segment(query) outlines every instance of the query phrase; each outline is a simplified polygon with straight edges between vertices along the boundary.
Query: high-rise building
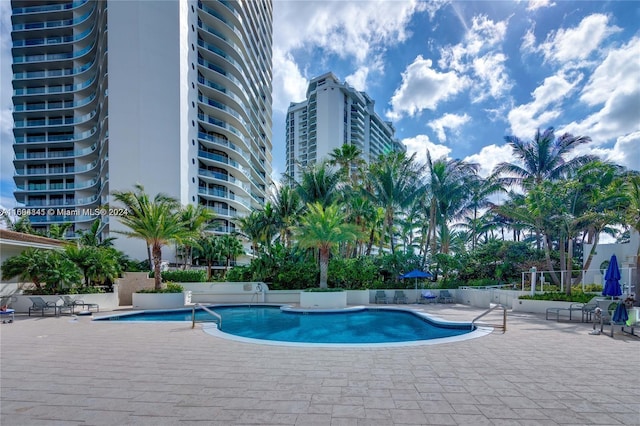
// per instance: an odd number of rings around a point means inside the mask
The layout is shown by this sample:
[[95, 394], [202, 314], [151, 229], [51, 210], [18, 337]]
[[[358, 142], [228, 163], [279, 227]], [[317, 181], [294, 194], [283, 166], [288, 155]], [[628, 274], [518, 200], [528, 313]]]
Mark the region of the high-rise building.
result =
[[293, 103], [289, 106], [286, 121], [286, 174], [298, 180], [301, 170], [312, 164], [328, 159], [330, 153], [345, 144], [352, 144], [361, 150], [364, 160], [368, 162], [381, 154], [393, 151], [405, 151], [406, 147], [395, 137], [395, 129], [392, 123], [384, 120], [374, 111], [374, 102], [365, 92], [357, 91], [346, 83], [341, 83], [333, 73], [327, 73], [311, 80], [307, 89], [306, 100], [299, 103]]
[[[122, 227], [113, 216], [98, 215], [109, 202], [109, 192], [131, 190], [137, 182], [151, 195], [161, 192], [177, 198], [182, 204], [195, 203], [211, 207], [222, 222], [218, 232], [231, 232], [235, 227], [233, 219], [264, 203], [271, 172], [272, 86], [272, 1], [178, 1], [12, 0], [12, 29], [15, 177], [17, 202], [29, 212], [36, 229], [71, 221], [72, 232], [87, 228], [98, 217], [104, 222], [103, 236]], [[139, 258], [147, 257], [143, 244], [118, 238], [118, 247]]]

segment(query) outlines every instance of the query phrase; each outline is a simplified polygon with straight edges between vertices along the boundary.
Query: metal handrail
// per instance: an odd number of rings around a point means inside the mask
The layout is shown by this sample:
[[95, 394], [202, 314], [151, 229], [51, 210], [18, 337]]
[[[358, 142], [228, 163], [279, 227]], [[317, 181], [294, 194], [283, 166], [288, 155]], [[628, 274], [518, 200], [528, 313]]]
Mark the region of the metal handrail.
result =
[[195, 324], [196, 322], [195, 317], [196, 307], [199, 307], [210, 314], [218, 319], [218, 323], [217, 325], [218, 329], [221, 329], [222, 323], [222, 317], [217, 313], [198, 303], [195, 303], [192, 308], [192, 329], [195, 328]]
[[502, 325], [489, 325], [495, 328], [502, 329], [504, 334], [507, 330], [507, 309], [504, 305], [500, 304], [495, 304], [497, 305], [492, 306], [487, 310], [483, 313], [472, 320], [471, 324], [474, 326], [476, 321], [498, 308], [503, 309], [503, 320]]

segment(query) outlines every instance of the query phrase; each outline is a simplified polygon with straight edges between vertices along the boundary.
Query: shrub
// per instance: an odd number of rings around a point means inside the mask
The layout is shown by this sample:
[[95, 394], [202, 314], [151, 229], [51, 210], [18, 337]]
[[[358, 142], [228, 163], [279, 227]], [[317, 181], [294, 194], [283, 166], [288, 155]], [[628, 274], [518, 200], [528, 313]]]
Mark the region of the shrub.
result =
[[227, 271], [226, 280], [230, 282], [246, 282], [252, 280], [252, 272], [250, 266], [236, 266]]
[[367, 289], [371, 287], [373, 283], [380, 280], [380, 275], [377, 267], [372, 258], [368, 257], [362, 257], [345, 259], [336, 257], [332, 259], [329, 264], [328, 282], [329, 286], [333, 287], [349, 289]]
[[143, 289], [136, 292], [140, 293], [182, 293], [184, 289], [180, 284], [175, 283], [171, 282], [167, 282], [165, 287], [158, 290], [154, 289]]
[[546, 292], [546, 293], [531, 295], [523, 295], [518, 297], [518, 299], [523, 300], [535, 300], [558, 301], [562, 301], [578, 303], [586, 303], [590, 301], [593, 297], [593, 295], [580, 292], [573, 293], [570, 295], [560, 292]]
[[343, 292], [344, 290], [345, 289], [337, 288], [322, 288], [317, 287], [313, 288], [309, 288], [303, 291], [308, 292]]
[[[161, 271], [162, 282], [206, 282], [206, 271], [202, 270], [172, 270], [168, 271]], [[154, 277], [154, 272], [152, 271], [149, 275], [150, 279]]]

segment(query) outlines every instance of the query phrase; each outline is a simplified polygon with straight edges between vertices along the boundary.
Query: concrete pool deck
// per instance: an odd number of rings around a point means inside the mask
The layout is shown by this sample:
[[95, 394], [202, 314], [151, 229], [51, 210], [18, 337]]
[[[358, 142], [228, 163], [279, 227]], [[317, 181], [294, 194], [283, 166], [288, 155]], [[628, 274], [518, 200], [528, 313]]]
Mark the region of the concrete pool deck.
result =
[[[357, 349], [313, 348], [257, 345], [216, 338], [189, 324], [92, 322], [90, 317], [46, 317], [17, 315], [14, 323], [0, 325], [0, 425], [170, 425], [179, 424], [222, 425], [237, 424], [272, 425], [375, 425], [410, 424], [473, 425], [494, 424], [517, 425], [640, 425], [640, 338], [621, 335], [590, 335], [591, 324], [547, 321], [541, 315], [509, 313], [507, 333], [496, 332], [481, 338], [439, 345]], [[484, 310], [461, 305], [407, 305], [447, 320], [469, 321]], [[486, 321], [498, 322], [501, 313], [495, 312]], [[93, 316], [114, 314], [103, 311]]]

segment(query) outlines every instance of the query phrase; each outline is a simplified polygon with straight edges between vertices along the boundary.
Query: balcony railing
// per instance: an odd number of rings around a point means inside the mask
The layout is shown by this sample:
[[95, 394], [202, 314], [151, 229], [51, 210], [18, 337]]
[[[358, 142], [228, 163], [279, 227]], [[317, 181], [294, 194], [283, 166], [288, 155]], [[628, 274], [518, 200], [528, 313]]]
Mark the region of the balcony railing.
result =
[[12, 9], [12, 14], [16, 15], [32, 13], [49, 12], [61, 11], [68, 10], [78, 7], [88, 2], [88, 0], [78, 0], [70, 3], [58, 4], [39, 6], [32, 6]]
[[226, 191], [214, 189], [201, 188], [198, 189], [198, 193], [213, 196], [238, 202], [239, 203], [248, 208], [251, 208], [251, 204], [246, 198], [237, 196], [234, 194]]

